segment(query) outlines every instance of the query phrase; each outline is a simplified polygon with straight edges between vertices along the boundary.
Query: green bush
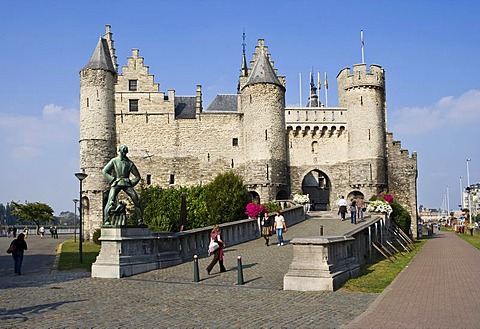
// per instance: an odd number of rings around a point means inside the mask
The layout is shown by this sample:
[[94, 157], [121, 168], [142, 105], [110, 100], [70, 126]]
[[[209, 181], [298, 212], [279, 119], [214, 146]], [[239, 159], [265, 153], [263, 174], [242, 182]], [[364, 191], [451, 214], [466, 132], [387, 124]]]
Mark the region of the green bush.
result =
[[411, 221], [411, 217], [408, 211], [400, 204], [396, 201], [392, 201], [390, 204], [393, 210], [393, 211], [391, 215], [391, 220], [395, 222], [406, 234], [410, 234]]
[[[143, 210], [143, 219], [145, 224], [152, 230], [174, 232], [179, 231], [180, 227], [180, 218], [182, 199], [184, 196], [186, 203], [186, 216], [184, 229], [193, 229], [237, 220], [245, 218], [244, 212], [245, 206], [249, 200], [249, 194], [240, 176], [233, 173], [225, 173], [217, 176], [213, 182], [204, 186], [199, 185], [188, 188], [184, 187], [163, 189], [157, 186], [142, 187], [139, 194], [141, 207]], [[136, 221], [136, 216], [134, 212], [131, 217]]]
[[100, 243], [99, 239], [101, 235], [101, 229], [99, 228], [95, 230], [93, 234], [93, 238], [92, 238], [94, 243], [97, 245], [101, 245], [101, 241]]
[[281, 209], [280, 205], [279, 205], [275, 202], [267, 202], [269, 203], [265, 203], [264, 205], [269, 213], [273, 213], [277, 211], [280, 211]]
[[228, 172], [223, 174], [219, 174], [213, 181], [205, 187], [204, 198], [208, 213], [207, 225], [206, 226], [244, 219], [245, 217], [244, 211], [246, 206], [250, 200], [250, 196], [247, 189], [244, 184], [242, 178], [238, 175], [232, 172]]

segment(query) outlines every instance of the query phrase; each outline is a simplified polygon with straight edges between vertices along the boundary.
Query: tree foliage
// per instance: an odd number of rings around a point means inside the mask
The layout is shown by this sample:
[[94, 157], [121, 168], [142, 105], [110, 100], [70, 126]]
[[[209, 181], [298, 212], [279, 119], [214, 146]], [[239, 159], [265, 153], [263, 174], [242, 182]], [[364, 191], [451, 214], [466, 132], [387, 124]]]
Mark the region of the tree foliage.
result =
[[220, 174], [209, 184], [205, 188], [204, 196], [208, 213], [208, 220], [207, 225], [211, 225], [234, 221], [244, 219], [244, 210], [250, 199], [248, 191], [243, 182], [243, 179], [238, 175], [232, 172], [229, 172]]
[[392, 221], [394, 221], [406, 234], [410, 234], [411, 221], [411, 217], [409, 213], [401, 204], [396, 201], [392, 201], [390, 204], [393, 210], [391, 217]]
[[[233, 221], [246, 218], [243, 213], [246, 205], [249, 200], [249, 194], [240, 177], [232, 173], [218, 175], [213, 182], [204, 186], [200, 185], [194, 186], [188, 188], [184, 187], [163, 189], [157, 186], [142, 187], [139, 193], [141, 206], [143, 210], [143, 217], [144, 223], [148, 225], [151, 230], [175, 232], [180, 230], [180, 218], [182, 199], [182, 195], [185, 199], [186, 203], [186, 216], [184, 229], [192, 229], [211, 225], [221, 223]], [[133, 220], [136, 220], [135, 215], [132, 215]]]
[[54, 221], [53, 210], [49, 205], [43, 203], [37, 202], [21, 204], [12, 201], [12, 214], [19, 216], [20, 219], [27, 222], [32, 222], [36, 224], [37, 228], [37, 233], [40, 224], [45, 223], [49, 223]]

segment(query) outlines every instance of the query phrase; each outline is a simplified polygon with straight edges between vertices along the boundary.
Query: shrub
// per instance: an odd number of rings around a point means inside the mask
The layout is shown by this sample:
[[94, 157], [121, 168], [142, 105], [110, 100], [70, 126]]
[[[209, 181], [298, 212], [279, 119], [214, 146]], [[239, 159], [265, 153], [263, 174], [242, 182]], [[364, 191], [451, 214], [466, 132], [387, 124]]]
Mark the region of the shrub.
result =
[[245, 214], [250, 218], [254, 218], [258, 217], [260, 213], [263, 213], [268, 210], [267, 209], [264, 205], [260, 204], [259, 203], [254, 201], [247, 204]]
[[265, 203], [264, 205], [269, 213], [273, 213], [277, 211], [280, 211], [281, 209], [280, 205], [275, 202], [267, 202], [269, 203]]
[[390, 218], [393, 221], [407, 234], [410, 234], [411, 221], [411, 217], [408, 211], [400, 204], [396, 201], [392, 201], [390, 204], [393, 210], [393, 211]]
[[204, 198], [208, 213], [208, 217], [207, 226], [244, 219], [244, 210], [250, 198], [248, 191], [243, 182], [243, 179], [238, 175], [232, 172], [228, 172], [223, 174], [219, 174], [212, 182], [205, 187]]

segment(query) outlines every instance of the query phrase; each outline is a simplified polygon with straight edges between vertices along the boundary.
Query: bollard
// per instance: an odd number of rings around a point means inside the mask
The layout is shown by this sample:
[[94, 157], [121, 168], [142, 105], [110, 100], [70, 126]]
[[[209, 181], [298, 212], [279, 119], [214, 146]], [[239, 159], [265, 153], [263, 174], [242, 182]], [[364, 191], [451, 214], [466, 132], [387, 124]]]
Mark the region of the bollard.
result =
[[199, 274], [198, 257], [197, 255], [194, 255], [194, 282], [198, 282], [200, 281]]
[[323, 225], [320, 225], [320, 236], [323, 236], [323, 227], [324, 229]]
[[243, 269], [242, 265], [241, 256], [238, 256], [237, 261], [237, 269], [238, 281], [238, 285], [242, 285], [244, 284], [243, 273]]

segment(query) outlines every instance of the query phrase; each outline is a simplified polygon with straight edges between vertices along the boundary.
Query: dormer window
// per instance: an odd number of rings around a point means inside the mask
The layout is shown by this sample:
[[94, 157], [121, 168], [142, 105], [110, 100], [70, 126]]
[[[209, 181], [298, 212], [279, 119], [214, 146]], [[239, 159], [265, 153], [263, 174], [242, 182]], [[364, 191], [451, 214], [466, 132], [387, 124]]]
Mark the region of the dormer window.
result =
[[132, 91], [137, 91], [137, 80], [129, 80], [129, 87], [128, 87], [129, 89], [127, 90]]

